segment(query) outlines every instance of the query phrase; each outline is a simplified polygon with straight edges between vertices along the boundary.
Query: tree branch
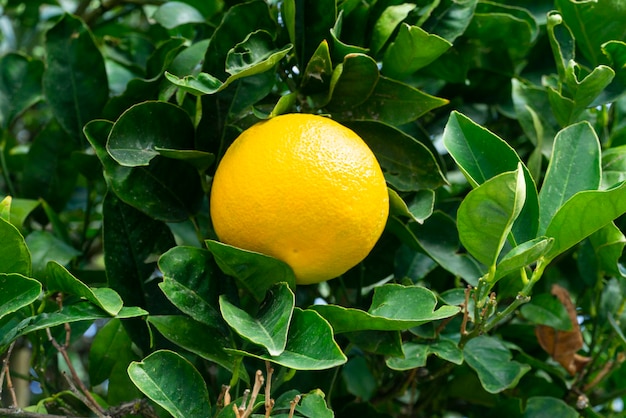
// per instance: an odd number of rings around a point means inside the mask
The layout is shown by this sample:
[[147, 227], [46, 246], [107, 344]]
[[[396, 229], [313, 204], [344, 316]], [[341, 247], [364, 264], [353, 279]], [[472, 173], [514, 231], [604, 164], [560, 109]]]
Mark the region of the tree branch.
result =
[[5, 417], [28, 418], [82, 418], [80, 417], [71, 416], [63, 415], [55, 415], [36, 413], [32, 412], [24, 411], [20, 409], [10, 408], [0, 408], [0, 416]]

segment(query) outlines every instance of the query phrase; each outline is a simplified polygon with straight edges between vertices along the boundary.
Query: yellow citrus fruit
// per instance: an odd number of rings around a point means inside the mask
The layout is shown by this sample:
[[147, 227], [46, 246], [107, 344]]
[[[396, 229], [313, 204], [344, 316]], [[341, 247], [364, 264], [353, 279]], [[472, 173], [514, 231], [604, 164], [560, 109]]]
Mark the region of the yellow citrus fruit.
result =
[[378, 240], [385, 226], [389, 209], [388, 193], [382, 171], [373, 153], [358, 135], [346, 127], [326, 117], [307, 114], [286, 114], [260, 122], [246, 130], [229, 147], [219, 165], [213, 180], [210, 203], [211, 217], [216, 234], [221, 241], [240, 248], [269, 255], [285, 262], [293, 269], [298, 284], [311, 284], [331, 279], [344, 273], [364, 259]]

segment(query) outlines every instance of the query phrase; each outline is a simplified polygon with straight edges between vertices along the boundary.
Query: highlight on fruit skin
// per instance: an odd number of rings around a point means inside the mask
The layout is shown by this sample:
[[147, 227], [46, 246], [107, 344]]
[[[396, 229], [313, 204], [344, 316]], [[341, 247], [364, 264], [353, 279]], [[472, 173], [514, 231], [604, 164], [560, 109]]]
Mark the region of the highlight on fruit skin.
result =
[[213, 226], [220, 241], [236, 247], [269, 255], [285, 262], [294, 270], [297, 284], [312, 284], [335, 278], [361, 262], [369, 253], [383, 232], [389, 212], [389, 197], [383, 173], [372, 151], [356, 133], [335, 121], [323, 116], [307, 114], [285, 114], [258, 123], [243, 132], [227, 150], [219, 164], [213, 180], [210, 202], [210, 209]]

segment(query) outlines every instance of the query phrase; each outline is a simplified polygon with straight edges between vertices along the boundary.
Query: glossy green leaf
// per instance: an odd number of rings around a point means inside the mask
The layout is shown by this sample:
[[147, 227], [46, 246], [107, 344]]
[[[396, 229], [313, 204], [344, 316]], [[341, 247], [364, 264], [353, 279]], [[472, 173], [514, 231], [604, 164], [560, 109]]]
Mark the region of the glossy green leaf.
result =
[[16, 273], [0, 273], [0, 318], [16, 311], [36, 301], [40, 296], [42, 289], [41, 284], [37, 281]]
[[99, 329], [94, 338], [89, 353], [89, 377], [91, 385], [97, 385], [103, 382], [110, 377], [115, 367], [119, 364], [126, 368], [131, 361], [136, 359], [132, 349], [132, 342], [122, 323], [119, 319], [112, 319]]
[[200, 183], [199, 175], [196, 169], [186, 162], [158, 156], [154, 157], [148, 167], [123, 167], [113, 160], [105, 148], [105, 143], [113, 124], [107, 121], [98, 120], [89, 123], [85, 130], [85, 134], [93, 147], [104, 168], [105, 177], [113, 191], [122, 201], [147, 214], [154, 219], [171, 222], [179, 222], [187, 219], [198, 211], [204, 195]]
[[[165, 73], [166, 78], [175, 85], [192, 94], [197, 95], [213, 94], [223, 90], [237, 80], [263, 73], [275, 67], [292, 49], [292, 45], [287, 45], [279, 49], [273, 48], [272, 39], [266, 31], [253, 32], [246, 40], [232, 49], [227, 57], [227, 69], [231, 75], [223, 82], [212, 75], [202, 72], [196, 76], [191, 75], [180, 78], [168, 72]], [[257, 43], [265, 43], [264, 50], [257, 50]]]
[[59, 291], [84, 298], [98, 306], [113, 317], [121, 310], [123, 303], [119, 295], [113, 290], [109, 288], [90, 288], [75, 277], [64, 267], [55, 261], [50, 261], [47, 265], [47, 272], [45, 284], [48, 291]]
[[194, 128], [188, 114], [182, 108], [166, 102], [153, 101], [140, 103], [132, 107], [122, 114], [114, 124], [108, 137], [106, 146], [109, 153], [116, 162], [127, 167], [148, 166], [151, 160], [160, 153], [155, 148], [190, 150], [194, 149]]
[[[95, 305], [90, 302], [86, 301], [64, 306], [61, 310], [49, 313], [43, 313], [25, 319], [15, 326], [8, 332], [0, 333], [0, 351], [17, 338], [35, 331], [70, 323], [85, 321], [93, 321], [99, 319], [110, 319], [111, 316]], [[138, 307], [123, 307], [116, 316], [116, 318], [125, 319], [140, 317], [148, 314], [148, 312]]]
[[293, 311], [293, 315], [289, 329], [285, 350], [278, 356], [231, 350], [235, 352], [255, 357], [297, 370], [323, 370], [344, 364], [347, 359], [333, 338], [333, 331], [329, 323], [315, 311], [301, 309], [296, 307]]
[[440, 56], [452, 46], [450, 42], [436, 35], [430, 34], [417, 26], [410, 26], [406, 24], [402, 24], [398, 34], [394, 40], [389, 46], [386, 51], [383, 60], [383, 74], [392, 78], [403, 79], [418, 70], [428, 65]]
[[215, 155], [211, 153], [195, 150], [189, 150], [171, 149], [155, 146], [154, 149], [158, 154], [164, 157], [184, 161], [190, 164], [200, 172], [206, 171], [215, 161]]
[[[509, 171], [516, 171], [521, 161], [514, 149], [504, 141], [491, 132], [455, 110], [450, 116], [443, 133], [443, 141], [446, 148], [470, 183], [474, 187], [499, 174]], [[518, 244], [535, 238], [538, 225], [538, 197], [534, 181], [528, 169], [522, 164], [526, 189], [526, 201], [520, 214], [512, 229], [513, 237]]]
[[559, 132], [555, 138], [553, 151], [539, 195], [539, 233], [543, 234], [555, 213], [571, 196], [580, 191], [598, 189], [601, 179], [600, 154], [600, 144], [598, 138], [590, 124], [586, 122], [581, 122], [567, 127]]
[[574, 409], [568, 405], [563, 400], [549, 396], [533, 396], [528, 399], [526, 403], [526, 408], [522, 417], [525, 418], [549, 418], [553, 417], [566, 418], [576, 418], [580, 417], [579, 413]]
[[[211, 415], [211, 406], [206, 384], [202, 376], [190, 362], [175, 352], [164, 350], [160, 350], [153, 353], [139, 362], [133, 362], [128, 368], [128, 372], [133, 383], [148, 397], [171, 414], [176, 418], [205, 418]], [[163, 373], [162, 370], [168, 370], [168, 373]]]
[[41, 80], [44, 68], [42, 61], [31, 59], [17, 53], [8, 53], [0, 58], [0, 127], [5, 130], [14, 120], [19, 115], [42, 99], [42, 93]]
[[69, 14], [65, 14], [46, 34], [46, 40], [45, 44], [47, 64], [43, 77], [44, 93], [52, 111], [59, 122], [73, 137], [78, 138], [82, 135], [83, 128], [89, 121], [99, 117], [109, 96], [107, 77], [103, 58], [88, 27], [80, 19]]
[[277, 25], [271, 14], [267, 3], [262, 0], [255, 0], [235, 5], [226, 11], [219, 25], [215, 30], [213, 34], [205, 55], [202, 69], [203, 73], [210, 74], [218, 80], [225, 80], [228, 76], [225, 70], [226, 57], [231, 49], [241, 42], [251, 33], [258, 30], [265, 30], [271, 34], [275, 33]]
[[240, 286], [249, 291], [251, 295], [259, 302], [263, 300], [267, 291], [275, 284], [281, 282], [286, 282], [290, 288], [295, 289], [295, 277], [293, 271], [286, 263], [269, 256], [254, 252], [248, 251], [215, 241], [210, 240], [205, 242], [209, 250], [213, 255], [217, 264], [224, 273], [235, 278]]
[[461, 1], [455, 0], [441, 0], [434, 11], [429, 15], [427, 19], [421, 26], [424, 30], [432, 34], [435, 34], [452, 43], [460, 36], [464, 33], [473, 18], [475, 9], [478, 2], [477, 0], [465, 0]]
[[395, 80], [381, 76], [372, 93], [366, 101], [354, 108], [333, 114], [339, 119], [350, 120], [370, 120], [379, 121], [395, 126], [412, 122], [430, 111], [449, 103], [446, 99], [433, 96], [423, 92], [413, 87]]
[[31, 276], [32, 269], [31, 266], [31, 255], [24, 239], [18, 229], [5, 219], [0, 218], [0, 235], [2, 238], [0, 241], [0, 273], [16, 273], [27, 277]]
[[218, 290], [216, 286], [211, 265], [211, 254], [206, 250], [192, 247], [176, 246], [163, 254], [158, 261], [158, 266], [164, 277], [159, 286], [168, 299], [180, 310], [194, 319], [207, 325], [214, 325], [221, 322], [221, 317], [218, 310], [217, 299]]
[[390, 216], [406, 217], [421, 224], [433, 213], [435, 197], [435, 194], [433, 190], [427, 189], [421, 190], [415, 193], [409, 204], [405, 203], [398, 193], [389, 188]]
[[323, 40], [314, 52], [307, 63], [302, 74], [300, 84], [300, 89], [302, 93], [308, 95], [313, 102], [315, 106], [322, 106], [327, 103], [330, 98], [329, 83], [333, 74], [333, 65], [330, 53], [329, 45], [327, 41]]
[[332, 111], [346, 111], [365, 102], [372, 93], [379, 79], [379, 72], [377, 64], [369, 55], [353, 53], [345, 56], [342, 63], [337, 66], [332, 74], [332, 78], [330, 86], [331, 99], [327, 106]]
[[626, 8], [622, 2], [618, 1], [595, 2], [590, 1], [556, 0], [554, 4], [562, 15], [565, 22], [572, 32], [576, 40], [577, 47], [588, 61], [594, 66], [600, 64], [603, 60], [600, 47], [605, 42], [611, 40], [624, 40], [626, 36], [626, 28], [619, 24], [612, 24], [608, 22], [620, 22], [626, 20]]
[[12, 198], [11, 196], [7, 196], [1, 201], [0, 202], [0, 218], [8, 222], [11, 222], [11, 206]]
[[600, 191], [582, 191], [571, 197], [556, 213], [547, 227], [545, 235], [554, 238], [554, 244], [546, 256], [549, 261], [603, 227], [626, 212], [626, 183], [622, 183], [612, 189]]
[[225, 349], [232, 346], [233, 344], [228, 335], [223, 333], [222, 327], [214, 325], [207, 325], [181, 315], [152, 315], [148, 317], [148, 322], [152, 325], [166, 338], [173, 343], [201, 357], [218, 364], [230, 371], [234, 370], [234, 359]]
[[386, 7], [374, 26], [370, 46], [372, 54], [377, 54], [382, 49], [398, 26], [416, 6], [414, 4], [406, 3], [397, 5], [393, 5]]
[[268, 290], [266, 299], [254, 317], [228, 301], [224, 295], [220, 296], [220, 309], [224, 319], [239, 335], [255, 344], [263, 346], [271, 356], [278, 356], [284, 351], [287, 341], [287, 335], [295, 302], [295, 296], [286, 283], [279, 283]]
[[201, 23], [205, 21], [204, 16], [194, 7], [183, 2], [172, 1], [160, 5], [152, 17], [164, 27], [168, 29], [172, 29], [183, 24], [194, 23]]
[[539, 26], [532, 14], [525, 8], [489, 1], [481, 1], [477, 3], [473, 18], [465, 33], [466, 37], [475, 38], [485, 45], [502, 50], [512, 59], [520, 60], [527, 56], [529, 50], [534, 44], [539, 32]]
[[511, 359], [512, 354], [500, 340], [495, 337], [487, 336], [479, 336], [468, 341], [463, 350], [463, 354], [466, 362], [477, 374], [484, 389], [490, 393], [498, 393], [503, 391], [516, 385], [524, 374], [530, 370], [530, 366], [518, 362]]
[[415, 223], [404, 224], [395, 218], [390, 218], [387, 227], [392, 231], [407, 245], [417, 251], [424, 252], [442, 267], [452, 273], [461, 277], [469, 283], [475, 286], [478, 282], [478, 278], [483, 276], [485, 272], [483, 267], [474, 259], [467, 254], [460, 252], [460, 245], [457, 228], [453, 219], [441, 212], [435, 212], [422, 225]]
[[523, 243], [513, 248], [505, 255], [500, 259], [497, 265], [495, 278], [498, 279], [514, 271], [529, 265], [535, 262], [541, 257], [547, 253], [553, 244], [553, 239], [544, 237], [540, 237]]
[[366, 312], [358, 309], [341, 307], [336, 305], [315, 305], [310, 308], [320, 313], [332, 326], [335, 333], [353, 332], [367, 330], [398, 330], [402, 331], [425, 323], [454, 316], [459, 312], [459, 307], [444, 305], [436, 309], [437, 301], [433, 293], [425, 288], [417, 286], [405, 286], [388, 284], [375, 288], [374, 295], [370, 309]]
[[462, 364], [463, 360], [463, 352], [452, 340], [440, 340], [427, 344], [420, 344], [412, 342], [407, 342], [403, 344], [404, 358], [396, 357], [387, 358], [386, 363], [389, 368], [400, 371], [412, 369], [425, 366], [427, 358], [431, 353], [445, 360], [458, 365]]
[[457, 217], [457, 223], [460, 241], [470, 254], [490, 269], [494, 269], [497, 260], [515, 221], [519, 215], [525, 202], [526, 190], [523, 171], [520, 165], [517, 171], [499, 174], [486, 181], [468, 193], [459, 206]]
[[373, 121], [360, 121], [358, 122], [346, 122], [345, 125], [356, 132], [366, 143], [375, 154], [381, 166], [387, 182], [399, 191], [411, 191], [423, 189], [434, 189], [447, 183], [435, 156], [427, 147], [410, 136], [395, 128], [384, 123]]
[[332, 39], [332, 56], [334, 60], [339, 61], [343, 60], [348, 54], [367, 54], [370, 50], [361, 46], [347, 44], [341, 40], [341, 36], [343, 28], [343, 22], [344, 10], [341, 10], [334, 25], [330, 30], [330, 34]]
[[296, 407], [297, 412], [307, 418], [334, 418], [334, 413], [328, 406], [323, 393], [318, 389], [302, 395], [300, 403]]
[[521, 314], [528, 320], [536, 324], [548, 326], [563, 331], [568, 331], [572, 330], [572, 325], [570, 316], [562, 303], [552, 295], [547, 293], [544, 293], [533, 296], [529, 303], [523, 305], [520, 310]]

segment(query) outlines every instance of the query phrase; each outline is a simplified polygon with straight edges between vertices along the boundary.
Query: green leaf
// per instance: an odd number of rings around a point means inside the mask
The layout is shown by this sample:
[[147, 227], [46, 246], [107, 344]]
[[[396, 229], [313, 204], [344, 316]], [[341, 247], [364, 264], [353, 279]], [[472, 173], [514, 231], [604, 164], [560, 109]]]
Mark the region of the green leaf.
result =
[[44, 68], [42, 61], [31, 59], [17, 53], [8, 53], [0, 58], [0, 128], [5, 129], [13, 122], [15, 118], [42, 99], [42, 93], [41, 80]]
[[125, 111], [113, 125], [106, 144], [107, 151], [116, 162], [127, 167], [148, 166], [151, 160], [160, 154], [155, 148], [160, 148], [184, 150], [194, 150], [194, 127], [186, 111], [179, 107], [169, 103], [156, 101], [150, 101], [138, 104]]
[[356, 356], [352, 358], [343, 366], [341, 375], [346, 386], [346, 390], [351, 394], [367, 403], [375, 394], [378, 386], [376, 379], [368, 367], [366, 359], [362, 356]]
[[[332, 79], [330, 83], [330, 101], [326, 107], [333, 112], [346, 111], [365, 102], [373, 92], [379, 79], [379, 71], [376, 63], [370, 56], [360, 53], [352, 53], [344, 57], [342, 63], [338, 65], [332, 73]], [[330, 60], [327, 64], [331, 65]]]
[[160, 24], [167, 29], [172, 29], [178, 26], [190, 23], [204, 23], [206, 18], [194, 7], [183, 2], [173, 1], [160, 5], [152, 17]]
[[158, 265], [164, 277], [159, 286], [168, 299], [180, 310], [194, 319], [207, 325], [213, 325], [218, 324], [222, 321], [221, 316], [217, 308], [217, 297], [219, 290], [213, 276], [211, 265], [211, 253], [207, 250], [191, 247], [176, 246], [165, 253], [158, 259]]
[[[504, 172], [517, 170], [521, 160], [513, 148], [497, 136], [460, 113], [454, 111], [450, 116], [443, 133], [443, 142], [446, 148], [472, 186], [475, 187], [489, 179]], [[538, 225], [538, 198], [534, 181], [528, 169], [522, 164], [526, 189], [526, 200], [523, 208], [512, 228], [512, 233], [516, 242], [525, 242], [535, 238]]]
[[410, 204], [405, 203], [398, 193], [391, 189], [388, 189], [389, 193], [390, 209], [390, 216], [406, 217], [421, 224], [430, 216], [432, 215], [435, 201], [435, 194], [433, 190], [427, 189], [416, 192], [411, 201]]
[[602, 178], [601, 187], [605, 189], [609, 188], [625, 180], [626, 180], [626, 145], [610, 148], [609, 148], [604, 151], [602, 155]]
[[204, 195], [202, 189], [198, 172], [195, 168], [186, 162], [158, 156], [154, 157], [148, 167], [123, 167], [113, 160], [105, 148], [105, 143], [113, 124], [107, 121], [97, 120], [89, 123], [85, 129], [85, 134], [93, 147], [104, 168], [105, 178], [113, 191], [121, 200], [155, 219], [170, 222], [179, 222], [187, 219], [198, 211]]
[[334, 418], [334, 413], [328, 406], [323, 393], [318, 389], [317, 389], [303, 395], [300, 403], [295, 407], [297, 412], [307, 418]]
[[620, 261], [626, 242], [626, 238], [619, 228], [615, 224], [611, 222], [599, 230], [589, 236], [589, 241], [597, 260], [597, 268], [608, 275], [616, 277], [620, 277], [624, 274], [621, 270], [620, 265]]
[[123, 304], [122, 299], [113, 289], [107, 288], [90, 288], [75, 277], [64, 267], [55, 261], [50, 261], [47, 265], [47, 272], [45, 284], [48, 291], [59, 291], [84, 298], [98, 306], [113, 317], [121, 310]]
[[402, 331], [429, 322], [450, 317], [456, 315], [459, 311], [459, 307], [444, 305], [435, 310], [437, 303], [435, 295], [427, 289], [419, 286], [404, 286], [392, 284], [388, 284], [375, 288], [372, 303], [368, 312], [352, 308], [347, 308], [335, 305], [315, 305], [310, 308], [320, 313], [332, 326], [336, 334], [348, 332], [371, 330], [391, 331], [396, 330]]
[[620, 22], [626, 20], [626, 8], [622, 2], [618, 1], [595, 2], [589, 1], [555, 0], [555, 5], [562, 15], [565, 22], [572, 32], [576, 40], [576, 46], [590, 63], [595, 66], [602, 62], [601, 45], [607, 41], [614, 40], [624, 40], [626, 36], [626, 28], [619, 24], [612, 24], [612, 22]]
[[[9, 331], [0, 333], [0, 351], [18, 337], [37, 331], [69, 323], [84, 321], [93, 321], [99, 319], [110, 319], [111, 316], [95, 305], [86, 301], [64, 306], [61, 310], [49, 313], [44, 313], [31, 317], [26, 318]], [[122, 319], [134, 318], [147, 315], [149, 313], [141, 308], [133, 307], [123, 307], [115, 317]]]
[[35, 199], [43, 199], [51, 205], [54, 209], [59, 211], [63, 209], [74, 193], [78, 176], [78, 172], [71, 158], [72, 154], [78, 150], [78, 143], [72, 138], [53, 120], [45, 126], [41, 132], [36, 136], [27, 156], [25, 164], [30, 168], [25, 170], [22, 184], [24, 197]]
[[366, 143], [374, 153], [380, 164], [387, 182], [400, 191], [413, 191], [423, 189], [434, 189], [447, 183], [435, 156], [427, 147], [413, 138], [398, 129], [384, 123], [375, 121], [359, 121], [357, 122], [344, 122], [345, 126], [355, 131]]
[[539, 237], [535, 239], [528, 241], [517, 246], [512, 249], [500, 259], [497, 265], [495, 278], [498, 279], [514, 271], [529, 265], [535, 262], [541, 257], [547, 253], [553, 244], [553, 239], [544, 237]]
[[47, 231], [34, 231], [26, 237], [26, 242], [31, 254], [33, 275], [44, 283], [49, 274], [47, 266], [50, 261], [54, 261], [66, 265], [82, 253], [67, 244]]
[[600, 152], [600, 145], [599, 140], [594, 130], [587, 121], [569, 126], [558, 133], [555, 139], [552, 155], [539, 196], [539, 233], [543, 234], [554, 215], [563, 204], [576, 193], [580, 191], [598, 189], [601, 179]]
[[[226, 57], [226, 71], [233, 76], [238, 75], [241, 77], [249, 76], [266, 71], [274, 67], [292, 49], [292, 45], [289, 44], [277, 49], [274, 45], [272, 37], [267, 31], [260, 30], [251, 33], [240, 43], [234, 46], [228, 53]], [[233, 80], [230, 76], [226, 83]]]
[[0, 273], [0, 318], [16, 311], [36, 301], [40, 295], [42, 290], [41, 284], [37, 281], [16, 273]]
[[520, 309], [521, 314], [527, 319], [532, 322], [539, 325], [545, 325], [561, 331], [572, 331], [572, 325], [571, 319], [563, 304], [551, 294], [545, 293], [534, 295], [529, 303], [523, 305]]
[[229, 302], [224, 295], [220, 295], [220, 309], [224, 319], [238, 334], [255, 344], [263, 346], [271, 356], [278, 356], [284, 351], [287, 341], [287, 335], [295, 302], [295, 296], [286, 283], [279, 283], [268, 290], [266, 299], [254, 317]]
[[149, 280], [156, 270], [155, 254], [159, 254], [174, 246], [174, 241], [170, 231], [162, 222], [154, 220], [122, 202], [109, 192], [105, 197], [103, 204], [103, 241], [105, 264], [109, 287], [118, 292], [126, 305], [146, 307], [153, 314], [161, 313], [169, 304], [158, 287], [156, 280]]
[[209, 240], [206, 241], [207, 247], [214, 257], [217, 264], [224, 273], [235, 278], [240, 286], [249, 291], [252, 296], [259, 302], [263, 300], [267, 291], [275, 284], [281, 282], [286, 282], [291, 289], [295, 289], [295, 277], [292, 269], [285, 263], [272, 257], [262, 254], [241, 249], [215, 241]]
[[488, 392], [493, 394], [501, 392], [516, 385], [524, 374], [530, 370], [530, 366], [525, 364], [521, 364], [511, 359], [511, 353], [499, 339], [489, 336], [479, 336], [468, 341], [463, 350], [464, 358], [467, 363], [477, 374], [484, 389]]
[[343, 60], [348, 54], [366, 54], [370, 51], [368, 49], [360, 46], [347, 44], [340, 39], [343, 27], [343, 22], [344, 10], [341, 10], [334, 25], [330, 30], [330, 34], [332, 39], [332, 55], [334, 60], [339, 61]]
[[322, 41], [329, 38], [329, 31], [333, 26], [337, 17], [337, 2], [334, 0], [304, 0], [296, 2], [294, 17], [295, 51], [300, 68], [305, 67]]
[[525, 202], [525, 194], [526, 188], [521, 164], [517, 171], [496, 175], [468, 193], [459, 207], [457, 217], [457, 222], [460, 240], [464, 247], [479, 261], [491, 269], [495, 269], [496, 262], [510, 232], [514, 222], [519, 215]]
[[257, 354], [234, 350], [228, 350], [270, 361], [279, 365], [297, 370], [322, 370], [338, 366], [345, 363], [347, 359], [333, 338], [333, 331], [329, 323], [315, 311], [302, 309], [294, 308], [287, 338], [287, 343], [284, 351], [279, 356], [273, 356], [266, 354]]
[[421, 26], [424, 30], [430, 33], [435, 34], [452, 43], [465, 32], [473, 18], [475, 10], [478, 0], [441, 0], [436, 9], [432, 12]]
[[97, 385], [103, 382], [110, 377], [115, 367], [119, 365], [126, 368], [131, 361], [136, 357], [132, 350], [132, 341], [126, 331], [122, 323], [119, 319], [112, 319], [99, 329], [94, 338], [89, 353], [89, 380], [92, 385]]
[[31, 263], [31, 255], [24, 239], [19, 230], [5, 219], [0, 218], [0, 237], [3, 237], [0, 241], [0, 273], [15, 273], [30, 277], [32, 272]]
[[622, 183], [612, 189], [600, 191], [582, 191], [571, 197], [556, 213], [547, 227], [545, 235], [554, 238], [554, 245], [545, 256], [546, 260], [551, 260], [606, 225], [626, 212], [626, 183]]
[[[175, 352], [164, 350], [160, 350], [153, 353], [139, 362], [132, 362], [128, 368], [128, 372], [133, 382], [146, 396], [169, 412], [174, 418], [205, 418], [211, 415], [210, 401], [205, 381], [200, 374], [190, 362]], [[168, 373], [162, 372], [168, 369]]]
[[549, 418], [553, 417], [566, 418], [576, 418], [580, 417], [579, 413], [574, 409], [567, 405], [563, 400], [549, 396], [534, 396], [529, 398], [526, 403], [526, 408], [523, 415], [523, 418]]
[[401, 333], [398, 331], [358, 331], [356, 332], [348, 332], [343, 334], [349, 341], [360, 349], [366, 352], [382, 355], [393, 356], [404, 356], [402, 346]]
[[430, 354], [434, 354], [439, 357], [445, 360], [458, 365], [462, 364], [463, 360], [463, 353], [454, 341], [442, 339], [428, 344], [420, 344], [412, 342], [407, 342], [403, 344], [404, 358], [397, 357], [393, 357], [386, 359], [386, 363], [389, 368], [400, 371], [412, 369], [425, 366], [427, 358]]
[[241, 42], [251, 33], [258, 30], [265, 30], [271, 34], [275, 33], [277, 26], [276, 22], [272, 17], [267, 3], [262, 0], [254, 0], [249, 2], [232, 6], [225, 13], [219, 25], [215, 30], [212, 36], [205, 55], [202, 69], [204, 73], [210, 74], [218, 80], [225, 80], [228, 76], [225, 70], [226, 57], [231, 49]]
[[416, 4], [404, 3], [403, 4], [387, 6], [376, 22], [373, 28], [372, 39], [370, 45], [372, 54], [375, 55], [383, 48], [397, 27], [409, 14], [412, 10], [416, 8]]
[[453, 219], [444, 213], [436, 211], [421, 225], [414, 222], [405, 225], [396, 218], [390, 218], [387, 227], [399, 237], [402, 242], [416, 251], [424, 252], [442, 267], [452, 273], [461, 277], [469, 283], [475, 286], [478, 282], [478, 278], [484, 275], [484, 268], [477, 261], [467, 254], [460, 252], [460, 244], [456, 225]]
[[109, 96], [107, 77], [103, 58], [88, 28], [80, 19], [69, 14], [65, 14], [51, 29], [47, 31], [45, 44], [47, 64], [43, 77], [44, 93], [52, 111], [59, 122], [73, 137], [78, 138], [82, 135], [82, 129], [89, 121], [99, 117]]
[[365, 102], [351, 109], [332, 114], [335, 118], [345, 120], [370, 120], [379, 121], [395, 126], [405, 124], [415, 120], [432, 110], [447, 104], [448, 100], [427, 94], [411, 86], [386, 77], [380, 76], [372, 93]]
[[402, 24], [399, 32], [395, 39], [388, 47], [383, 59], [383, 67], [382, 72], [391, 78], [402, 79], [431, 63], [449, 49], [452, 45], [450, 42], [436, 35], [430, 34], [417, 26], [410, 26], [406, 24]]
[[224, 349], [232, 346], [233, 344], [228, 335], [224, 333], [220, 324], [204, 324], [187, 317], [180, 315], [152, 315], [148, 317], [149, 323], [155, 327], [163, 336], [173, 343], [201, 357], [218, 364], [230, 371], [234, 371], [234, 357]]

